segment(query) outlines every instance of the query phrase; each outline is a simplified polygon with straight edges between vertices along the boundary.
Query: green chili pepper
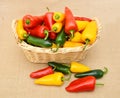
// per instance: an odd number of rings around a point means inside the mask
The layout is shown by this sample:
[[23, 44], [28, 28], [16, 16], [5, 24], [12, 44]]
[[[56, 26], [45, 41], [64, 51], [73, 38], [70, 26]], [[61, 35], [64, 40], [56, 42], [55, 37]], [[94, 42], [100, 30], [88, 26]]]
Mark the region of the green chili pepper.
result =
[[75, 77], [78, 78], [79, 78], [87, 76], [94, 76], [96, 79], [101, 78], [105, 75], [103, 74], [106, 74], [108, 71], [109, 70], [105, 67], [104, 66], [104, 70], [99, 69], [91, 70], [86, 72], [80, 73], [75, 74]]
[[55, 50], [52, 49], [53, 52], [57, 52], [59, 48], [59, 47], [63, 46], [64, 42], [65, 44], [66, 39], [66, 35], [64, 31], [64, 29], [62, 29], [59, 34], [58, 34], [56, 39], [55, 42], [55, 43], [57, 47]]
[[52, 44], [49, 40], [45, 40], [41, 38], [36, 37], [29, 35], [26, 40], [27, 42], [28, 43], [35, 46], [41, 47], [48, 48], [52, 46]]
[[55, 62], [48, 62], [48, 65], [54, 68], [54, 70], [58, 72], [62, 72], [64, 74], [69, 74], [70, 75], [68, 79], [69, 80], [71, 76], [70, 67], [61, 63]]

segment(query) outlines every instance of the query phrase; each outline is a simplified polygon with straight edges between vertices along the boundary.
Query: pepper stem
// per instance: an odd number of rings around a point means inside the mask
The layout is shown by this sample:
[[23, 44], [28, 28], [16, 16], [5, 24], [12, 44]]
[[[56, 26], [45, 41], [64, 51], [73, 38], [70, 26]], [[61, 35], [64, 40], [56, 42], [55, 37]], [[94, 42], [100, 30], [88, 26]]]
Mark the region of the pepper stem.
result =
[[56, 14], [55, 19], [59, 19], [60, 17], [60, 15], [58, 14]]
[[71, 30], [69, 31], [71, 35], [70, 34], [70, 38], [71, 40], [74, 36], [74, 30]]
[[72, 74], [71, 73], [70, 71], [68, 75], [70, 76], [67, 78], [62, 77], [62, 81], [69, 81], [71, 77]]
[[44, 39], [45, 41], [47, 39], [49, 34], [48, 30], [44, 30], [44, 34], [46, 35]]
[[47, 6], [46, 8], [49, 13], [50, 10]]
[[103, 70], [104, 74], [107, 74], [108, 70], [105, 66], [104, 68], [104, 72]]
[[85, 50], [87, 45], [88, 45], [90, 41], [91, 40], [87, 39], [85, 41], [85, 46], [83, 48], [83, 52]]
[[29, 35], [30, 34], [24, 33], [23, 36], [25, 40]]
[[53, 52], [57, 52], [60, 46], [60, 44], [57, 44], [57, 47], [54, 49], [51, 48], [51, 49]]
[[57, 31], [57, 27], [53, 27], [53, 31]]
[[30, 24], [30, 20], [28, 18], [26, 21], [26, 24]]
[[103, 86], [105, 84], [101, 83], [97, 83], [94, 85], [99, 86]]
[[53, 72], [56, 68], [56, 67], [55, 65], [53, 68]]

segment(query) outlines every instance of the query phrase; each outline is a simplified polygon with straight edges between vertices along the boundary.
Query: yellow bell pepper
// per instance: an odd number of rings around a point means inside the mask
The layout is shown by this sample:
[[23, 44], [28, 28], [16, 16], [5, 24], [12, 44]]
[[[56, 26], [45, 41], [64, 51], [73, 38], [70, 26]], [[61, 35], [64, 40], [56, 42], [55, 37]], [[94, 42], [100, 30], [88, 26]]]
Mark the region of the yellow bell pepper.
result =
[[19, 39], [23, 40], [26, 39], [27, 35], [28, 37], [27, 31], [25, 31], [23, 27], [23, 23], [21, 19], [19, 20], [17, 20], [16, 31], [19, 38]]
[[85, 28], [89, 22], [88, 21], [84, 21], [76, 20], [77, 28], [78, 26], [78, 31], [81, 31], [85, 29]]
[[63, 24], [64, 23], [58, 22], [57, 22], [53, 24], [52, 27], [52, 31], [56, 32], [54, 33], [59, 33], [61, 31]]
[[91, 69], [87, 66], [83, 64], [76, 62], [72, 61], [74, 62], [71, 62], [70, 71], [76, 73], [80, 73], [90, 71]]
[[64, 18], [65, 20], [65, 15], [63, 13], [59, 12], [54, 12], [53, 16], [53, 20], [57, 22], [63, 22]]
[[66, 41], [63, 46], [63, 48], [70, 48], [74, 47], [83, 46], [85, 44], [81, 43], [69, 41]]
[[73, 42], [82, 42], [82, 34], [79, 32], [75, 32], [73, 38], [70, 40]]
[[50, 74], [41, 78], [35, 80], [35, 84], [45, 85], [54, 86], [59, 86], [63, 84], [63, 80], [64, 74], [60, 72], [55, 72], [57, 73]]

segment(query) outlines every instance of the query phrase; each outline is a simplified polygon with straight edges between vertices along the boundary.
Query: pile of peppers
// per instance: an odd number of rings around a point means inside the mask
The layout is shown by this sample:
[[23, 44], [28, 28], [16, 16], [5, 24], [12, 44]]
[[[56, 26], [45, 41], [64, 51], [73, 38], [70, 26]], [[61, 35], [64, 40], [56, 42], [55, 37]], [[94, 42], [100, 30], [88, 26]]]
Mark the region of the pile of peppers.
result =
[[62, 12], [55, 12], [49, 11], [44, 14], [45, 15], [36, 16], [28, 14], [28, 15], [23, 16], [23, 18], [18, 20], [17, 22], [16, 29], [19, 39], [22, 40], [26, 41], [28, 44], [39, 47], [46, 48], [53, 48], [53, 44], [54, 45], [54, 49], [50, 49], [54, 52], [58, 51], [59, 48], [67, 48], [71, 47], [84, 46], [83, 49], [84, 51], [88, 44], [92, 44], [95, 42], [98, 28], [96, 21], [89, 18], [85, 17], [74, 16], [70, 8], [66, 7], [65, 8], [64, 13]]
[[108, 70], [105, 66], [104, 70], [99, 69], [95, 69], [93, 70], [89, 67], [85, 65], [75, 61], [74, 63], [74, 61], [67, 65], [68, 64], [64, 64], [59, 62], [56, 62], [52, 61], [47, 63], [47, 67], [44, 68], [33, 72], [31, 74], [30, 72], [30, 77], [36, 80], [33, 82], [38, 85], [53, 86], [59, 86], [63, 85], [65, 81], [69, 81], [71, 78], [72, 73], [76, 79], [72, 80], [68, 85], [68, 86], [65, 87], [65, 90], [68, 92], [79, 92], [92, 91], [94, 90], [96, 85], [105, 85], [101, 83], [96, 83], [96, 80], [102, 78], [108, 71]]

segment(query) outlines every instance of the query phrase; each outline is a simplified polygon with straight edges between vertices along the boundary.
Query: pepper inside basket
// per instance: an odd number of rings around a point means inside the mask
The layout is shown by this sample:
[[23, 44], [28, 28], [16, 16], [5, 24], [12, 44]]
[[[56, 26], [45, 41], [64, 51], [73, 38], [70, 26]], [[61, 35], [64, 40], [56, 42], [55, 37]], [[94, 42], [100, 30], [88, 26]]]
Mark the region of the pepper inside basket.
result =
[[79, 61], [83, 60], [86, 56], [88, 51], [89, 51], [89, 49], [93, 47], [99, 38], [99, 34], [101, 29], [101, 26], [97, 18], [94, 18], [94, 19], [97, 23], [98, 28], [97, 32], [97, 36], [95, 42], [92, 44], [86, 46], [85, 50], [83, 50], [84, 46], [85, 45], [76, 47], [59, 48], [57, 52], [55, 52], [51, 51], [51, 48], [45, 48], [34, 46], [33, 46], [29, 44], [24, 41], [21, 41], [18, 36], [17, 33], [16, 29], [17, 21], [19, 20], [15, 19], [17, 20], [13, 20], [12, 25], [12, 27], [15, 37], [17, 43], [23, 51], [26, 57], [30, 62], [37, 63], [46, 63], [50, 61], [54, 61], [64, 63], [68, 63], [72, 61]]

